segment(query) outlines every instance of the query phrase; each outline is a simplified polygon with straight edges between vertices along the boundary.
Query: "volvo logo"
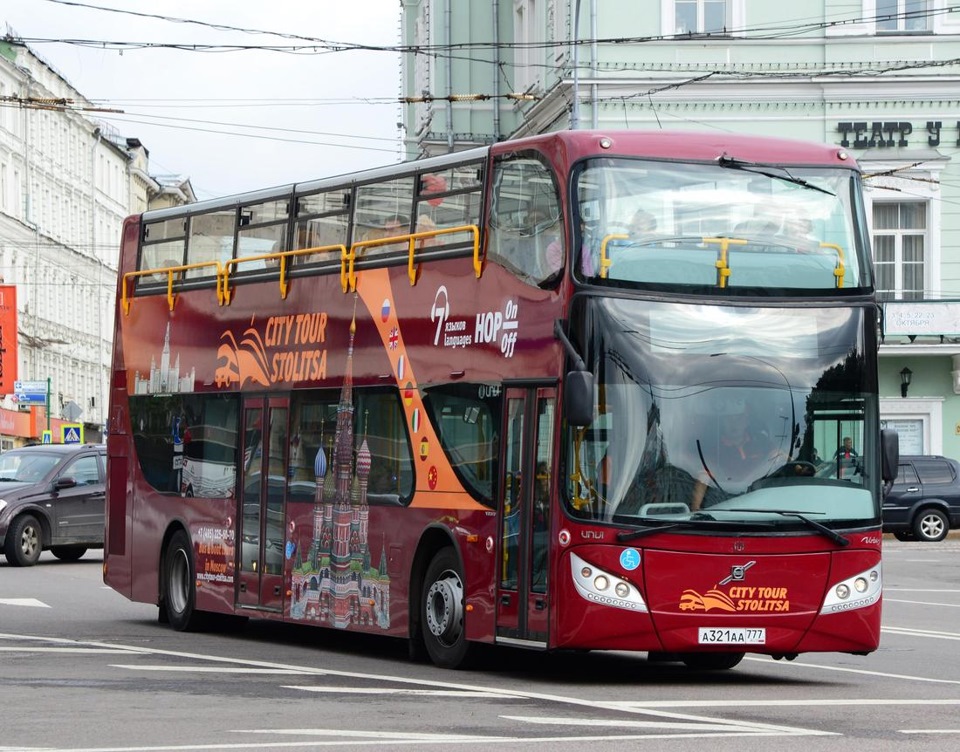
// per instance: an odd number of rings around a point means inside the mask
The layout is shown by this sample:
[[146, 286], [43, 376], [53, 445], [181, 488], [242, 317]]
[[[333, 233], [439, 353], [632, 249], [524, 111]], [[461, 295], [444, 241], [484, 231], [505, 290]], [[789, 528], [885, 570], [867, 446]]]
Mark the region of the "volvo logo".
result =
[[745, 580], [745, 572], [757, 563], [754, 561], [750, 561], [742, 565], [735, 565], [731, 567], [731, 575], [720, 581], [719, 585], [725, 585], [731, 582], [741, 582]]

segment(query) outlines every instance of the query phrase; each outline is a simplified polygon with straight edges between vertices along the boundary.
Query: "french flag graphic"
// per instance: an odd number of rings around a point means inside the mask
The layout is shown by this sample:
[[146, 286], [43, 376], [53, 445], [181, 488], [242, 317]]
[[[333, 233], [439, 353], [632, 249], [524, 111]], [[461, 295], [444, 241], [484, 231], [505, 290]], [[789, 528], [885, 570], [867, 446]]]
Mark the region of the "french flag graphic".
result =
[[397, 363], [397, 380], [400, 381], [404, 378], [405, 370], [405, 358], [403, 355], [399, 355]]

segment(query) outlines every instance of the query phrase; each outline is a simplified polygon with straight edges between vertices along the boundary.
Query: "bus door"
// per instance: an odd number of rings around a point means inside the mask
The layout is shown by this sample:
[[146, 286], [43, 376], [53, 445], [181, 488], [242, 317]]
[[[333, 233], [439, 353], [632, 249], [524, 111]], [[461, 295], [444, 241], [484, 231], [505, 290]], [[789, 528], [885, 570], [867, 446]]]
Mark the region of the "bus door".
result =
[[239, 535], [240, 555], [237, 603], [241, 606], [280, 611], [283, 605], [284, 579], [284, 546], [285, 526], [283, 516], [286, 481], [286, 456], [288, 444], [289, 398], [261, 397], [244, 399], [243, 412], [243, 462], [240, 481]]
[[510, 388], [505, 389], [504, 417], [500, 487], [500, 541], [498, 557], [497, 642], [547, 646], [549, 599], [548, 595], [550, 498], [553, 467], [553, 442], [556, 414], [556, 390], [552, 387]]

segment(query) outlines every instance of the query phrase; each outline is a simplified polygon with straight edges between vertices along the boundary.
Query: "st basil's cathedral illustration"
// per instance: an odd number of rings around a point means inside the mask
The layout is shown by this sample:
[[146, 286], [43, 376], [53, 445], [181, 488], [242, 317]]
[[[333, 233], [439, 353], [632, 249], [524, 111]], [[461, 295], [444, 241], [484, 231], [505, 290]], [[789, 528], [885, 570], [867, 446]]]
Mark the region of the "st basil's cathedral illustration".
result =
[[369, 511], [367, 493], [372, 454], [364, 437], [354, 463], [353, 450], [355, 434], [352, 386], [353, 358], [356, 321], [355, 315], [351, 323], [344, 381], [337, 409], [336, 429], [332, 441], [325, 450], [322, 439], [314, 463], [315, 483], [312, 539], [306, 553], [303, 545], [297, 545], [292, 572], [290, 615], [293, 619], [312, 621], [337, 628], [375, 625], [386, 630], [390, 625], [389, 581], [385, 546], [382, 542], [378, 569], [372, 566], [368, 537]]

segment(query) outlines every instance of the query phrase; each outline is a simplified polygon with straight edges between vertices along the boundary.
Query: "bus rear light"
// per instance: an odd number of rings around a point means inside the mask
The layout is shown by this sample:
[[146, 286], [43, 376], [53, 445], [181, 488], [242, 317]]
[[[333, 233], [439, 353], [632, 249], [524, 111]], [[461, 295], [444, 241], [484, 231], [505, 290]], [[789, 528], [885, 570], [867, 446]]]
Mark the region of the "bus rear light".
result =
[[[588, 563], [575, 554], [571, 553], [571, 572], [576, 590], [584, 599], [598, 604], [639, 612], [647, 612], [648, 608], [639, 590], [631, 583], [611, 573], [607, 573]], [[613, 582], [613, 593], [609, 592]]]
[[825, 614], [838, 613], [867, 607], [879, 602], [882, 592], [882, 577], [879, 565], [878, 566], [857, 574], [834, 585], [828, 592], [824, 600], [820, 613]]

